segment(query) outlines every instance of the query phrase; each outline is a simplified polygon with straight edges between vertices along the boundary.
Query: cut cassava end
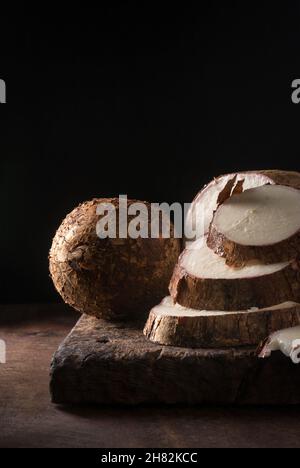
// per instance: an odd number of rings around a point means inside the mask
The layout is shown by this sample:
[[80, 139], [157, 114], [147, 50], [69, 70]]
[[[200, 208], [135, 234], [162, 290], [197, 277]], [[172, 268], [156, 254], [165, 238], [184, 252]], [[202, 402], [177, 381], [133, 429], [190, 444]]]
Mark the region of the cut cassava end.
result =
[[[132, 238], [128, 235], [124, 238], [115, 237], [100, 238], [97, 234], [97, 224], [101, 217], [97, 212], [97, 207], [101, 204], [114, 205], [117, 220], [119, 213], [119, 198], [105, 199], [101, 198], [83, 203], [76, 208], [66, 217], [57, 231], [53, 241], [49, 256], [51, 277], [57, 290], [62, 297], [64, 301], [82, 313], [93, 315], [99, 318], [114, 319], [129, 319], [144, 318], [148, 307], [152, 307], [167, 293], [167, 289], [172, 272], [180, 251], [180, 241], [174, 237], [174, 229], [171, 224], [171, 238], [163, 238], [160, 232], [158, 238]], [[140, 221], [140, 229], [151, 228], [150, 219], [151, 206], [148, 202], [142, 202], [147, 207], [149, 215]], [[127, 209], [131, 207], [137, 200], [127, 200]], [[128, 223], [135, 217], [128, 215]]]
[[[252, 188], [270, 184], [274, 184], [290, 186], [300, 190], [300, 173], [296, 172], [276, 170], [265, 170], [263, 171], [252, 171], [223, 175], [213, 180], [200, 191], [193, 200], [187, 215], [185, 225], [186, 240], [191, 241], [196, 240], [195, 236], [190, 235], [196, 227], [200, 223], [198, 239], [202, 235], [208, 233], [210, 224], [212, 220], [213, 214], [217, 208], [220, 194], [226, 187], [230, 189], [229, 197], [233, 193], [243, 190], [247, 190]], [[234, 185], [230, 182], [234, 180]]]
[[300, 324], [300, 305], [292, 302], [283, 303], [269, 308], [235, 312], [213, 311], [202, 311], [186, 308], [174, 303], [171, 297], [167, 297], [157, 306], [152, 309], [144, 329], [144, 335], [151, 341], [165, 345], [190, 347], [209, 348], [251, 345], [256, 345], [271, 333], [285, 327], [289, 327]]
[[299, 278], [300, 266], [297, 260], [264, 265], [255, 263], [248, 263], [244, 268], [238, 269], [231, 268], [226, 264], [225, 259], [215, 254], [206, 244], [206, 237], [194, 242], [182, 253], [176, 266], [168, 289], [175, 302], [186, 307], [202, 310], [222, 310], [226, 311], [237, 310], [246, 310], [252, 307], [264, 308], [287, 301], [300, 302], [300, 285]]
[[276, 185], [269, 185], [251, 189], [227, 199], [217, 210], [212, 221], [207, 242], [210, 248], [219, 255], [225, 257], [228, 265], [240, 267], [249, 261], [255, 260], [264, 263], [274, 263], [293, 259], [299, 254], [300, 248], [300, 191], [291, 187]]

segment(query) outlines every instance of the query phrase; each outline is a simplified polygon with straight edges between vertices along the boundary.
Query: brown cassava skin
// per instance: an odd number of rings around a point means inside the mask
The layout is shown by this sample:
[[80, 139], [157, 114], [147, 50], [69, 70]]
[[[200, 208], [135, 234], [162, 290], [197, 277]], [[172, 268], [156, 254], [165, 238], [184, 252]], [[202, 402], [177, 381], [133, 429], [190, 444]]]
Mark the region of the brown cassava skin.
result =
[[[118, 209], [118, 199], [96, 199], [83, 203], [73, 210], [64, 220], [55, 235], [50, 252], [49, 259], [51, 276], [55, 286], [64, 301], [80, 312], [108, 319], [129, 319], [143, 318], [148, 310], [161, 300], [166, 293], [169, 281], [180, 251], [180, 243], [179, 239], [148, 238], [128, 239], [100, 239], [96, 232], [96, 224], [100, 218], [96, 213], [97, 205], [102, 202], [111, 203]], [[128, 206], [137, 201], [128, 200]], [[151, 205], [144, 201], [149, 210]], [[128, 216], [129, 222], [132, 217]]]
[[253, 307], [264, 308], [287, 301], [300, 302], [300, 266], [299, 262], [295, 260], [282, 270], [272, 274], [247, 278], [225, 279], [221, 279], [199, 278], [189, 274], [180, 264], [180, 259], [174, 270], [169, 287], [169, 290], [174, 302], [186, 307], [201, 310], [218, 310], [222, 311], [243, 310], [247, 310]]
[[291, 304], [289, 308], [284, 307], [274, 310], [260, 310], [253, 312], [240, 312], [222, 315], [200, 316], [171, 316], [161, 315], [153, 310], [150, 312], [149, 317], [144, 329], [144, 335], [153, 342], [165, 345], [195, 348], [221, 348], [234, 346], [257, 345], [271, 333], [281, 329], [295, 326], [300, 324], [300, 304]]
[[214, 251], [217, 255], [226, 259], [226, 264], [232, 267], [237, 268], [243, 267], [247, 262], [252, 261], [260, 262], [264, 264], [269, 264], [288, 261], [296, 258], [300, 252], [300, 232], [287, 239], [275, 244], [259, 246], [250, 246], [238, 244], [228, 238], [217, 230], [212, 222], [207, 240], [208, 247]]
[[276, 184], [289, 186], [300, 190], [300, 172], [279, 170], [274, 169], [274, 170], [245, 171], [229, 174], [224, 174], [215, 178], [215, 179], [204, 186], [198, 193], [195, 197], [192, 203], [197, 202], [200, 197], [202, 193], [212, 182], [217, 181], [223, 177], [227, 175], [232, 175], [232, 177], [239, 174], [259, 174], [263, 175], [267, 177]]

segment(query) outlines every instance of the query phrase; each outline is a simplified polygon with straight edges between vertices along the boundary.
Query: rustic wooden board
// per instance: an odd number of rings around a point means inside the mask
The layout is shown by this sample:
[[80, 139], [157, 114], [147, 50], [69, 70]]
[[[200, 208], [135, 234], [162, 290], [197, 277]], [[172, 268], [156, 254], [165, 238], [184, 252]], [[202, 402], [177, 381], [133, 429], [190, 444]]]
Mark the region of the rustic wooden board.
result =
[[156, 345], [146, 340], [139, 326], [129, 326], [123, 323], [114, 324], [88, 316], [83, 316], [55, 354], [52, 362], [50, 387], [53, 402], [60, 404], [79, 403], [118, 404], [164, 403], [171, 404], [179, 403], [200, 404], [235, 404], [239, 405], [268, 404], [300, 404], [300, 366], [296, 366], [279, 352], [273, 353], [271, 358], [262, 361], [256, 357], [254, 348], [202, 349], [191, 349]]

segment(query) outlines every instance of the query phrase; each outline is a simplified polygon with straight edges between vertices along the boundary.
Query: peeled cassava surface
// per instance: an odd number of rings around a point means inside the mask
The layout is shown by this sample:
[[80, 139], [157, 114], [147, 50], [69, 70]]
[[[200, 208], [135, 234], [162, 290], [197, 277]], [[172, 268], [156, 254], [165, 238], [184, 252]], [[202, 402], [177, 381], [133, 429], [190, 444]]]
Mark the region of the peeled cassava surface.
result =
[[210, 248], [217, 254], [225, 257], [228, 265], [235, 266], [240, 266], [251, 260], [257, 260], [263, 263], [273, 263], [293, 259], [298, 255], [300, 248], [300, 191], [290, 187], [275, 185], [268, 185], [248, 190], [231, 197], [224, 202], [217, 210], [212, 221], [207, 243]]
[[271, 353], [278, 350], [291, 359], [294, 364], [300, 364], [300, 325], [289, 328], [280, 330], [273, 333], [262, 343], [258, 350], [258, 354], [260, 358], [270, 357]]
[[[213, 214], [217, 208], [219, 196], [229, 183], [230, 190], [229, 197], [235, 191], [244, 191], [252, 188], [270, 184], [274, 184], [290, 186], [300, 190], [300, 173], [287, 171], [275, 170], [265, 170], [263, 171], [255, 171], [245, 172], [223, 175], [213, 180], [198, 193], [192, 203], [188, 212], [185, 223], [185, 231], [187, 240], [195, 240], [197, 237], [190, 237], [189, 232], [196, 229], [196, 219], [200, 226], [200, 234], [197, 238], [204, 234], [208, 233]], [[229, 181], [233, 181], [232, 187]]]
[[144, 329], [145, 336], [152, 341], [165, 345], [192, 347], [223, 347], [247, 345], [256, 345], [272, 332], [284, 327], [289, 327], [300, 324], [300, 305], [292, 302], [287, 302], [268, 308], [234, 312], [197, 310], [183, 307], [174, 303], [171, 297], [166, 297], [160, 304], [152, 309]]
[[272, 264], [264, 264], [250, 263], [239, 269], [232, 268], [227, 265], [225, 259], [215, 254], [206, 244], [206, 237], [194, 242], [182, 253], [176, 266], [170, 283], [169, 290], [174, 302], [186, 307], [202, 310], [221, 310], [225, 311], [240, 310], [246, 310], [253, 307], [264, 308], [287, 301], [300, 302], [300, 287], [299, 276], [300, 266], [297, 260]]
[[[96, 225], [100, 217], [96, 212], [99, 203], [111, 203], [116, 207], [117, 218], [119, 210], [118, 199], [94, 199], [78, 206], [65, 218], [55, 235], [50, 252], [50, 272], [55, 286], [65, 302], [81, 312], [103, 318], [115, 319], [122, 318], [128, 319], [141, 317], [166, 294], [169, 281], [180, 251], [180, 244], [178, 239], [172, 238], [173, 230], [171, 225], [171, 238], [140, 238], [135, 239], [127, 238], [110, 238], [102, 239], [97, 236]], [[150, 228], [150, 217], [142, 222]], [[128, 200], [128, 207], [132, 205], [137, 200]], [[150, 204], [142, 202], [146, 204], [150, 214]], [[128, 215], [129, 221], [132, 217]]]

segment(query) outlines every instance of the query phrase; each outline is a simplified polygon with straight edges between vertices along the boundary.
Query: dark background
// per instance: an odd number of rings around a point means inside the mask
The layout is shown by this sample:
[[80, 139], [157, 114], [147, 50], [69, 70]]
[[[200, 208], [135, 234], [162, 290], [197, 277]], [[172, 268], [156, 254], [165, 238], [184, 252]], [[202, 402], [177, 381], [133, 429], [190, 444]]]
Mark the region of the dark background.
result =
[[268, 168], [299, 169], [300, 106], [291, 102], [291, 81], [300, 77], [300, 2], [281, 2], [280, 7], [271, 2], [219, 2], [207, 2], [181, 3], [186, 7], [175, 7], [176, 3], [148, 3], [144, 7], [131, 2], [113, 3], [100, 7], [71, 7], [67, 14], [53, 4], [50, 10], [38, 16], [27, 8], [17, 7], [13, 15], [1, 15], [0, 46], [0, 77], [7, 83], [7, 104], [0, 106], [0, 189], [1, 211], [0, 246], [1, 251], [0, 302], [42, 302], [59, 300], [48, 276], [47, 256], [52, 237], [62, 218], [81, 201], [96, 196], [110, 196], [126, 193], [131, 197], [152, 201], [189, 202], [204, 183], [220, 173], [245, 169]]

